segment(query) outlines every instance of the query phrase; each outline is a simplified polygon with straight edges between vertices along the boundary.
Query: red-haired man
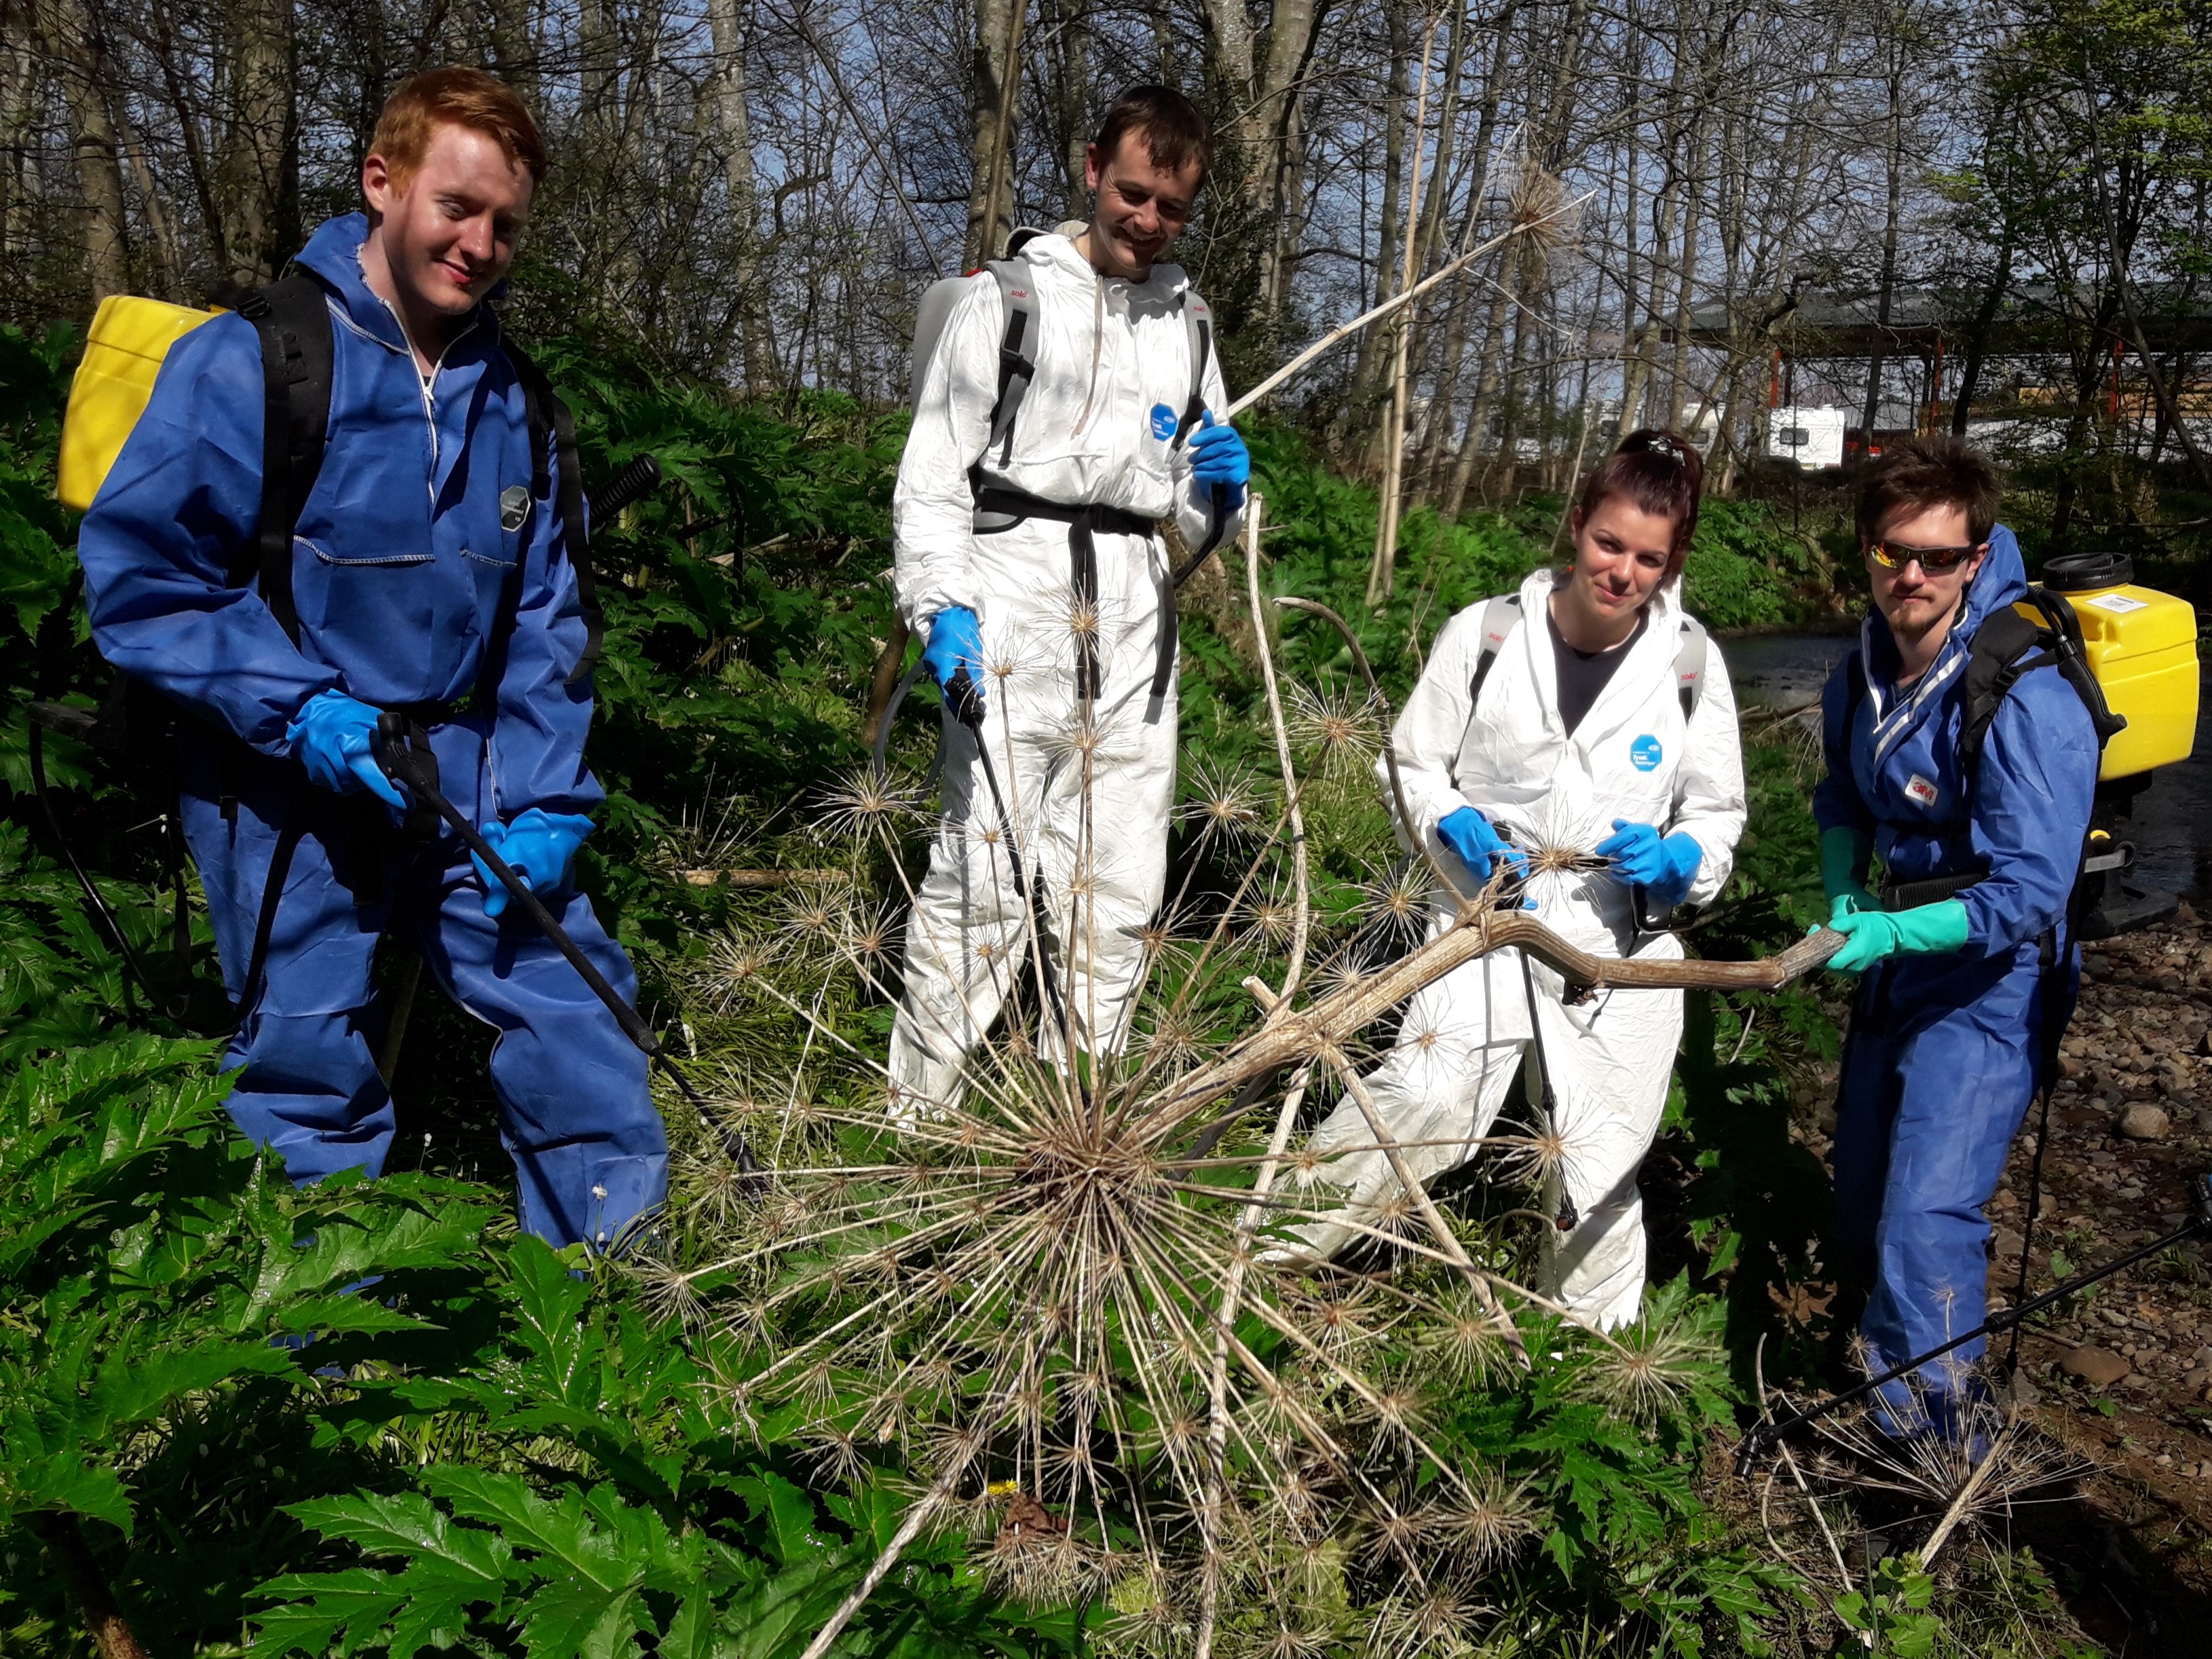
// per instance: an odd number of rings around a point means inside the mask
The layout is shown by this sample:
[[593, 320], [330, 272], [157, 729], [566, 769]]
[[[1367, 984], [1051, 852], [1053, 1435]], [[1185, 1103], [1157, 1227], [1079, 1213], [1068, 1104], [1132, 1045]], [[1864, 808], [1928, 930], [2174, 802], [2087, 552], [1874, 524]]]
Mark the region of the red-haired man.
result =
[[[264, 456], [269, 390], [259, 328], [250, 314], [224, 315], [180, 341], [84, 524], [79, 541], [96, 642], [110, 661], [180, 705], [181, 819], [204, 885], [228, 989], [245, 1006], [226, 1063], [238, 1073], [228, 1108], [246, 1133], [280, 1152], [297, 1180], [383, 1164], [394, 1131], [391, 1097], [372, 1060], [371, 957], [387, 929], [412, 943], [449, 995], [501, 1034], [490, 1063], [527, 1228], [552, 1241], [609, 1243], [664, 1197], [667, 1148], [639, 1054], [567, 962], [517, 916], [448, 830], [401, 822], [402, 799], [371, 753], [379, 713], [398, 711], [435, 757], [444, 793], [473, 817], [614, 985], [628, 994], [635, 976], [568, 876], [602, 793], [582, 761], [592, 708], [585, 611], [563, 529], [560, 465], [487, 300], [504, 280], [546, 163], [536, 124], [512, 91], [481, 70], [449, 67], [410, 78], [386, 104], [362, 172], [366, 210], [325, 222], [300, 254], [307, 325], [279, 341], [309, 362], [325, 313], [330, 333], [327, 429], [311, 486], [283, 432]], [[282, 464], [291, 481], [292, 537], [264, 536], [264, 474]]]

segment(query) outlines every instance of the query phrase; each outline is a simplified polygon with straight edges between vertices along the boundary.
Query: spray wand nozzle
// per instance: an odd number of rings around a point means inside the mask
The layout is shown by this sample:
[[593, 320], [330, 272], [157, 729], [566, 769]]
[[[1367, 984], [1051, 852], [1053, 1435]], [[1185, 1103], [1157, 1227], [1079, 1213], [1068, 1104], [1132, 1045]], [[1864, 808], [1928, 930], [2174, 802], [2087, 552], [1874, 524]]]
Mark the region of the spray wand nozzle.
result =
[[1751, 1426], [1738, 1449], [1734, 1467], [1738, 1479], [1751, 1479], [1759, 1457], [1793, 1432], [1981, 1337], [2010, 1329], [2033, 1314], [2170, 1247], [2195, 1237], [2212, 1236], [2212, 1170], [2194, 1175], [2188, 1182], [2189, 1213], [2181, 1225], [2100, 1266], [2085, 1271], [2015, 1307], [2000, 1310], [1979, 1325], [1841, 1393], [1778, 1419], [1763, 1419]]

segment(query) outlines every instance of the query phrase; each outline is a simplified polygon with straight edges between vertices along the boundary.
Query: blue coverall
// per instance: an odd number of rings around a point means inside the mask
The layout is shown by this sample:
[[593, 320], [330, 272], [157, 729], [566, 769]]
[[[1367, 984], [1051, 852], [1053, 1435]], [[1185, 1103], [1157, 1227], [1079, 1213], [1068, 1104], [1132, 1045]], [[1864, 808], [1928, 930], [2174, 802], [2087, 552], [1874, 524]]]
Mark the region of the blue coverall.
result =
[[[1986, 732], [1972, 799], [1964, 799], [1958, 752], [1969, 646], [1982, 619], [2024, 595], [2025, 571], [2014, 535], [2001, 525], [1936, 661], [1912, 687], [1897, 689], [1898, 653], [1886, 621], [1870, 610], [1861, 632], [1867, 694], [1853, 706], [1848, 658], [1826, 684], [1822, 702], [1827, 775], [1814, 791], [1814, 813], [1822, 830], [1844, 825], [1870, 835], [1893, 884], [1984, 870], [1980, 879], [1957, 895], [1970, 917], [1968, 943], [1956, 953], [1892, 957], [1867, 972], [1853, 1011], [1841, 1066], [1833, 1160], [1841, 1236], [1872, 1286], [1862, 1327], [1875, 1370], [1886, 1370], [1983, 1322], [1989, 1228], [1982, 1209], [1993, 1193], [2043, 1066], [2046, 974], [2059, 975], [2054, 1017], [2069, 1014], [2079, 969], [2072, 940], [2046, 965], [2045, 938], [2063, 927], [2090, 818], [2100, 751], [2090, 716], [2077, 694], [2052, 667], [2026, 672], [2002, 700]], [[1919, 1399], [1901, 1381], [1885, 1391], [1882, 1410], [1893, 1431], [1954, 1434], [1971, 1367], [1985, 1347], [1978, 1340], [1917, 1371]]]
[[[206, 893], [228, 989], [241, 996], [264, 889], [283, 826], [300, 826], [267, 957], [265, 982], [225, 1057], [239, 1073], [228, 1107], [244, 1133], [277, 1151], [302, 1182], [350, 1167], [380, 1171], [393, 1135], [393, 1108], [368, 1046], [371, 955], [386, 928], [416, 947], [447, 995], [500, 1033], [489, 1063], [526, 1228], [552, 1243], [608, 1242], [665, 1199], [667, 1147], [641, 1054], [557, 951], [512, 906], [498, 921], [483, 915], [484, 887], [450, 829], [410, 842], [372, 796], [339, 796], [313, 786], [286, 742], [287, 726], [307, 702], [332, 687], [378, 708], [477, 702], [428, 728], [445, 793], [480, 825], [530, 809], [585, 814], [604, 799], [582, 757], [592, 704], [588, 684], [567, 683], [586, 643], [575, 574], [564, 553], [555, 485], [521, 510], [533, 476], [524, 396], [486, 305], [423, 380], [395, 313], [365, 286], [360, 260], [368, 223], [354, 214], [321, 226], [298, 261], [327, 291], [335, 356], [326, 454], [292, 544], [297, 647], [252, 586], [226, 585], [232, 553], [255, 536], [263, 483], [264, 374], [255, 328], [230, 313], [191, 332], [169, 352], [151, 400], [82, 524], [79, 544], [96, 644], [109, 661], [182, 706], [180, 820]], [[566, 884], [544, 902], [618, 991], [634, 996], [635, 974], [584, 898]], [[504, 625], [507, 641], [495, 692], [478, 684], [487, 648]]]

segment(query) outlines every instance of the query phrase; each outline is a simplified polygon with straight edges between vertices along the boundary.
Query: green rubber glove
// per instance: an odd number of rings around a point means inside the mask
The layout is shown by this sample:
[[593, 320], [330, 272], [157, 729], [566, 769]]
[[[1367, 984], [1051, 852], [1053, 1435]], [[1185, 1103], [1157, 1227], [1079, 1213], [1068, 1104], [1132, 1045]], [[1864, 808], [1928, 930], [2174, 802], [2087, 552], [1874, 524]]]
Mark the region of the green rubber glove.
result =
[[1848, 936], [1847, 943], [1826, 964], [1831, 969], [1857, 973], [1889, 957], [1903, 954], [1934, 954], [1959, 951], [1967, 943], [1970, 929], [1968, 912], [1962, 901], [1954, 898], [1891, 914], [1875, 909], [1850, 913], [1832, 921], [1830, 926]]
[[1873, 849], [1872, 839], [1863, 832], [1848, 826], [1837, 826], [1822, 832], [1820, 843], [1820, 870], [1825, 896], [1830, 902], [1832, 922], [1842, 916], [1866, 910], [1877, 910], [1881, 907], [1864, 884]]

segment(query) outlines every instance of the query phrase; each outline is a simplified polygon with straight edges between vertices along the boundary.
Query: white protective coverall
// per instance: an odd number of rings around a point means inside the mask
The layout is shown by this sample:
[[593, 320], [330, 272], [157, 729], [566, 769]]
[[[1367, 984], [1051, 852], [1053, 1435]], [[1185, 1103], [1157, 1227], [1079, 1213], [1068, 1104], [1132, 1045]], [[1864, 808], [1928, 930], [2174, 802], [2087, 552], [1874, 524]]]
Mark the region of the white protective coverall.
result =
[[[1688, 902], [1708, 903], [1727, 883], [1746, 811], [1735, 706], [1719, 649], [1711, 645], [1694, 719], [1685, 720], [1675, 679], [1681, 617], [1678, 580], [1666, 583], [1648, 604], [1648, 624], [1571, 737], [1559, 714], [1555, 655], [1544, 611], [1559, 573], [1545, 569], [1523, 581], [1520, 614], [1486, 674], [1473, 721], [1469, 704], [1486, 606], [1472, 605], [1447, 623], [1393, 733], [1413, 824], [1398, 826], [1401, 845], [1417, 836], [1472, 893], [1488, 872], [1470, 872], [1437, 837], [1437, 823], [1462, 805], [1474, 805], [1520, 844], [1594, 848], [1619, 818], [1692, 836], [1704, 853]], [[1553, 1293], [1578, 1316], [1610, 1328], [1638, 1316], [1646, 1256], [1636, 1173], [1662, 1116], [1683, 1018], [1679, 991], [1613, 990], [1568, 1006], [1558, 975], [1505, 949], [1463, 965], [1411, 999], [1395, 1048], [1364, 1083], [1412, 1170], [1425, 1182], [1465, 1162], [1500, 1113], [1530, 1034], [1530, 983], [1564, 1153], [1561, 1183], [1579, 1218], [1571, 1233], [1547, 1230]], [[1540, 921], [1595, 954], [1680, 959], [1682, 947], [1673, 933], [1638, 934], [1632, 887], [1609, 872], [1536, 874], [1527, 886]], [[1319, 1168], [1313, 1181], [1352, 1188], [1345, 1208], [1297, 1230], [1306, 1249], [1328, 1255], [1346, 1246], [1400, 1186], [1356, 1101], [1347, 1098], [1315, 1133], [1313, 1147], [1358, 1147]], [[1431, 938], [1450, 921], [1451, 904], [1440, 901], [1432, 915]], [[1324, 1184], [1307, 1201], [1329, 1202]]]
[[[1097, 607], [1076, 602], [1075, 535], [1068, 524], [1036, 516], [1001, 529], [977, 529], [969, 471], [980, 462], [981, 480], [1067, 507], [1101, 505], [1149, 521], [1172, 515], [1194, 552], [1215, 530], [1207, 492], [1191, 480], [1189, 447], [1172, 442], [1194, 386], [1189, 333], [1179, 300], [1188, 284], [1181, 267], [1158, 263], [1142, 283], [1100, 275], [1063, 233], [1026, 244], [1039, 309], [1035, 374], [1005, 451], [986, 454], [1006, 314], [996, 278], [981, 272], [955, 304], [924, 374], [894, 495], [896, 597], [907, 622], [923, 638], [938, 611], [966, 605], [978, 615], [985, 661], [986, 740], [1037, 892], [1072, 1019], [1094, 1051], [1118, 1046], [1145, 967], [1139, 933], [1162, 899], [1175, 780], [1176, 684], [1170, 672], [1162, 700], [1152, 698], [1169, 594], [1169, 555], [1158, 535], [1096, 528]], [[989, 1028], [1025, 957], [1025, 921], [1001, 849], [998, 817], [968, 729], [946, 723], [942, 821], [908, 927], [904, 991], [892, 1035], [889, 1067], [896, 1110], [925, 1111], [957, 1098], [962, 1058]], [[1078, 658], [1095, 639], [1096, 697], [1079, 695]], [[1207, 408], [1224, 406], [1218, 364], [1209, 360], [1202, 385]], [[1219, 542], [1237, 532], [1232, 512]]]

